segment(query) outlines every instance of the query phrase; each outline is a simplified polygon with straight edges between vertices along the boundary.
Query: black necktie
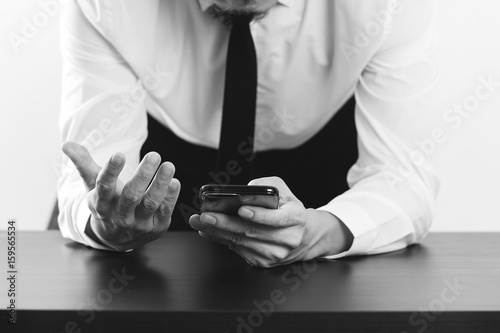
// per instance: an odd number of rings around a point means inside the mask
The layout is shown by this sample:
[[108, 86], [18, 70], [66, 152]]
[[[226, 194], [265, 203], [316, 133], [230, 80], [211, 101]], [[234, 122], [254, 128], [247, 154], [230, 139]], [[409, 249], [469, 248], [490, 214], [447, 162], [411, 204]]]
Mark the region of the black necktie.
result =
[[225, 177], [218, 177], [229, 179], [229, 184], [247, 184], [253, 177], [253, 166], [251, 162], [253, 158], [253, 146], [255, 125], [257, 78], [257, 62], [255, 48], [251, 34], [248, 20], [243, 17], [234, 21], [230, 34], [227, 55], [221, 134], [216, 168], [219, 173], [224, 173]]

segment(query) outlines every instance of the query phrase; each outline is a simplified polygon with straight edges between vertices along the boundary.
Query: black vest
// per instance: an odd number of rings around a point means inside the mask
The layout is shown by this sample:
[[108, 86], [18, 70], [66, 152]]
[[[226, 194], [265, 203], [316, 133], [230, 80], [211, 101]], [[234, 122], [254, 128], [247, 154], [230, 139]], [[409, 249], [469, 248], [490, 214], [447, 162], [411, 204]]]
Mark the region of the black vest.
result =
[[[358, 156], [356, 127], [354, 121], [354, 97], [352, 97], [316, 135], [305, 143], [295, 148], [286, 150], [271, 150], [257, 153], [254, 160], [254, 178], [270, 176], [280, 176], [306, 208], [317, 208], [327, 203], [336, 196], [345, 192], [348, 188], [346, 177], [348, 170], [355, 162]], [[217, 150], [189, 143], [181, 139], [153, 118], [148, 115], [148, 137], [141, 150], [141, 159], [147, 152], [156, 151], [161, 155], [163, 161], [170, 161], [175, 165], [176, 169], [175, 177], [181, 181], [181, 192], [176, 205], [169, 230], [192, 230], [187, 222], [192, 213], [199, 213], [198, 191], [201, 186], [208, 183], [223, 183], [225, 174], [215, 174], [215, 166]]]

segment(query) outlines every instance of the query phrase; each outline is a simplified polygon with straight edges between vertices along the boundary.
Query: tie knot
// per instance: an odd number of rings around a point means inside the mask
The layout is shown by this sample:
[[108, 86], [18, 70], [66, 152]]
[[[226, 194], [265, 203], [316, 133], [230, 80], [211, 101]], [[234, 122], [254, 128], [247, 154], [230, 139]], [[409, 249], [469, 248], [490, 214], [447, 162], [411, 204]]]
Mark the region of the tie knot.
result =
[[252, 19], [252, 15], [248, 15], [244, 14], [236, 17], [233, 22], [233, 26], [236, 27], [242, 27], [249, 26], [250, 23]]

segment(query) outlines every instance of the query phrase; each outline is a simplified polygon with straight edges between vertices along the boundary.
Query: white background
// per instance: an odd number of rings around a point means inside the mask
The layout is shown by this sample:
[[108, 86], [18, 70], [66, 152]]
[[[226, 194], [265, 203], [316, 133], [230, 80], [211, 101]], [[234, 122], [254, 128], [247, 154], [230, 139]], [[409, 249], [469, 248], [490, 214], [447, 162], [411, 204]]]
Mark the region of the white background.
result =
[[[57, 167], [60, 156], [60, 142], [58, 132], [58, 121], [61, 66], [58, 43], [59, 15], [55, 14], [25, 45], [21, 45], [16, 54], [8, 38], [9, 33], [20, 34], [24, 18], [31, 21], [42, 9], [38, 0], [1, 0], [0, 8], [0, 230], [5, 230], [8, 218], [16, 218], [21, 230], [45, 230], [56, 196]], [[448, 139], [438, 147], [438, 152], [432, 155], [432, 160], [442, 177], [442, 186], [436, 209], [433, 231], [500, 231], [500, 219], [497, 212], [500, 202], [500, 88], [456, 129], [448, 132]], [[473, 94], [478, 83], [478, 76], [492, 75], [496, 82], [500, 81], [500, 19], [500, 0], [436, 0], [436, 24], [440, 39], [442, 77], [434, 91], [436, 109], [443, 113], [455, 103], [462, 103], [466, 97]]]

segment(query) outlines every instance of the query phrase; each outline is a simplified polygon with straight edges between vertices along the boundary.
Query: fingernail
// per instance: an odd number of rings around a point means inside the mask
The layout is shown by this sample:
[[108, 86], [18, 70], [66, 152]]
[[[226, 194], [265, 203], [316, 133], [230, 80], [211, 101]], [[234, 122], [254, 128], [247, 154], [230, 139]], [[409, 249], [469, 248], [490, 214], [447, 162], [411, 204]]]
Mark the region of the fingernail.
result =
[[173, 192], [175, 192], [177, 189], [179, 185], [180, 184], [176, 181], [172, 180], [169, 186], [169, 189]]
[[121, 162], [122, 161], [122, 157], [121, 156], [117, 154], [113, 154], [113, 156], [111, 158], [111, 162], [114, 166], [118, 166]]
[[202, 214], [201, 218], [201, 222], [205, 224], [211, 225], [215, 225], [216, 221], [215, 217], [213, 215], [207, 214]]
[[149, 154], [147, 157], [147, 163], [151, 165], [157, 164], [159, 161], [159, 156], [156, 154]]
[[240, 208], [239, 213], [240, 216], [244, 218], [252, 218], [254, 216], [254, 212], [252, 210], [245, 208]]
[[77, 145], [77, 149], [76, 150], [77, 154], [82, 155], [83, 155], [88, 151], [87, 148], [82, 145]]

